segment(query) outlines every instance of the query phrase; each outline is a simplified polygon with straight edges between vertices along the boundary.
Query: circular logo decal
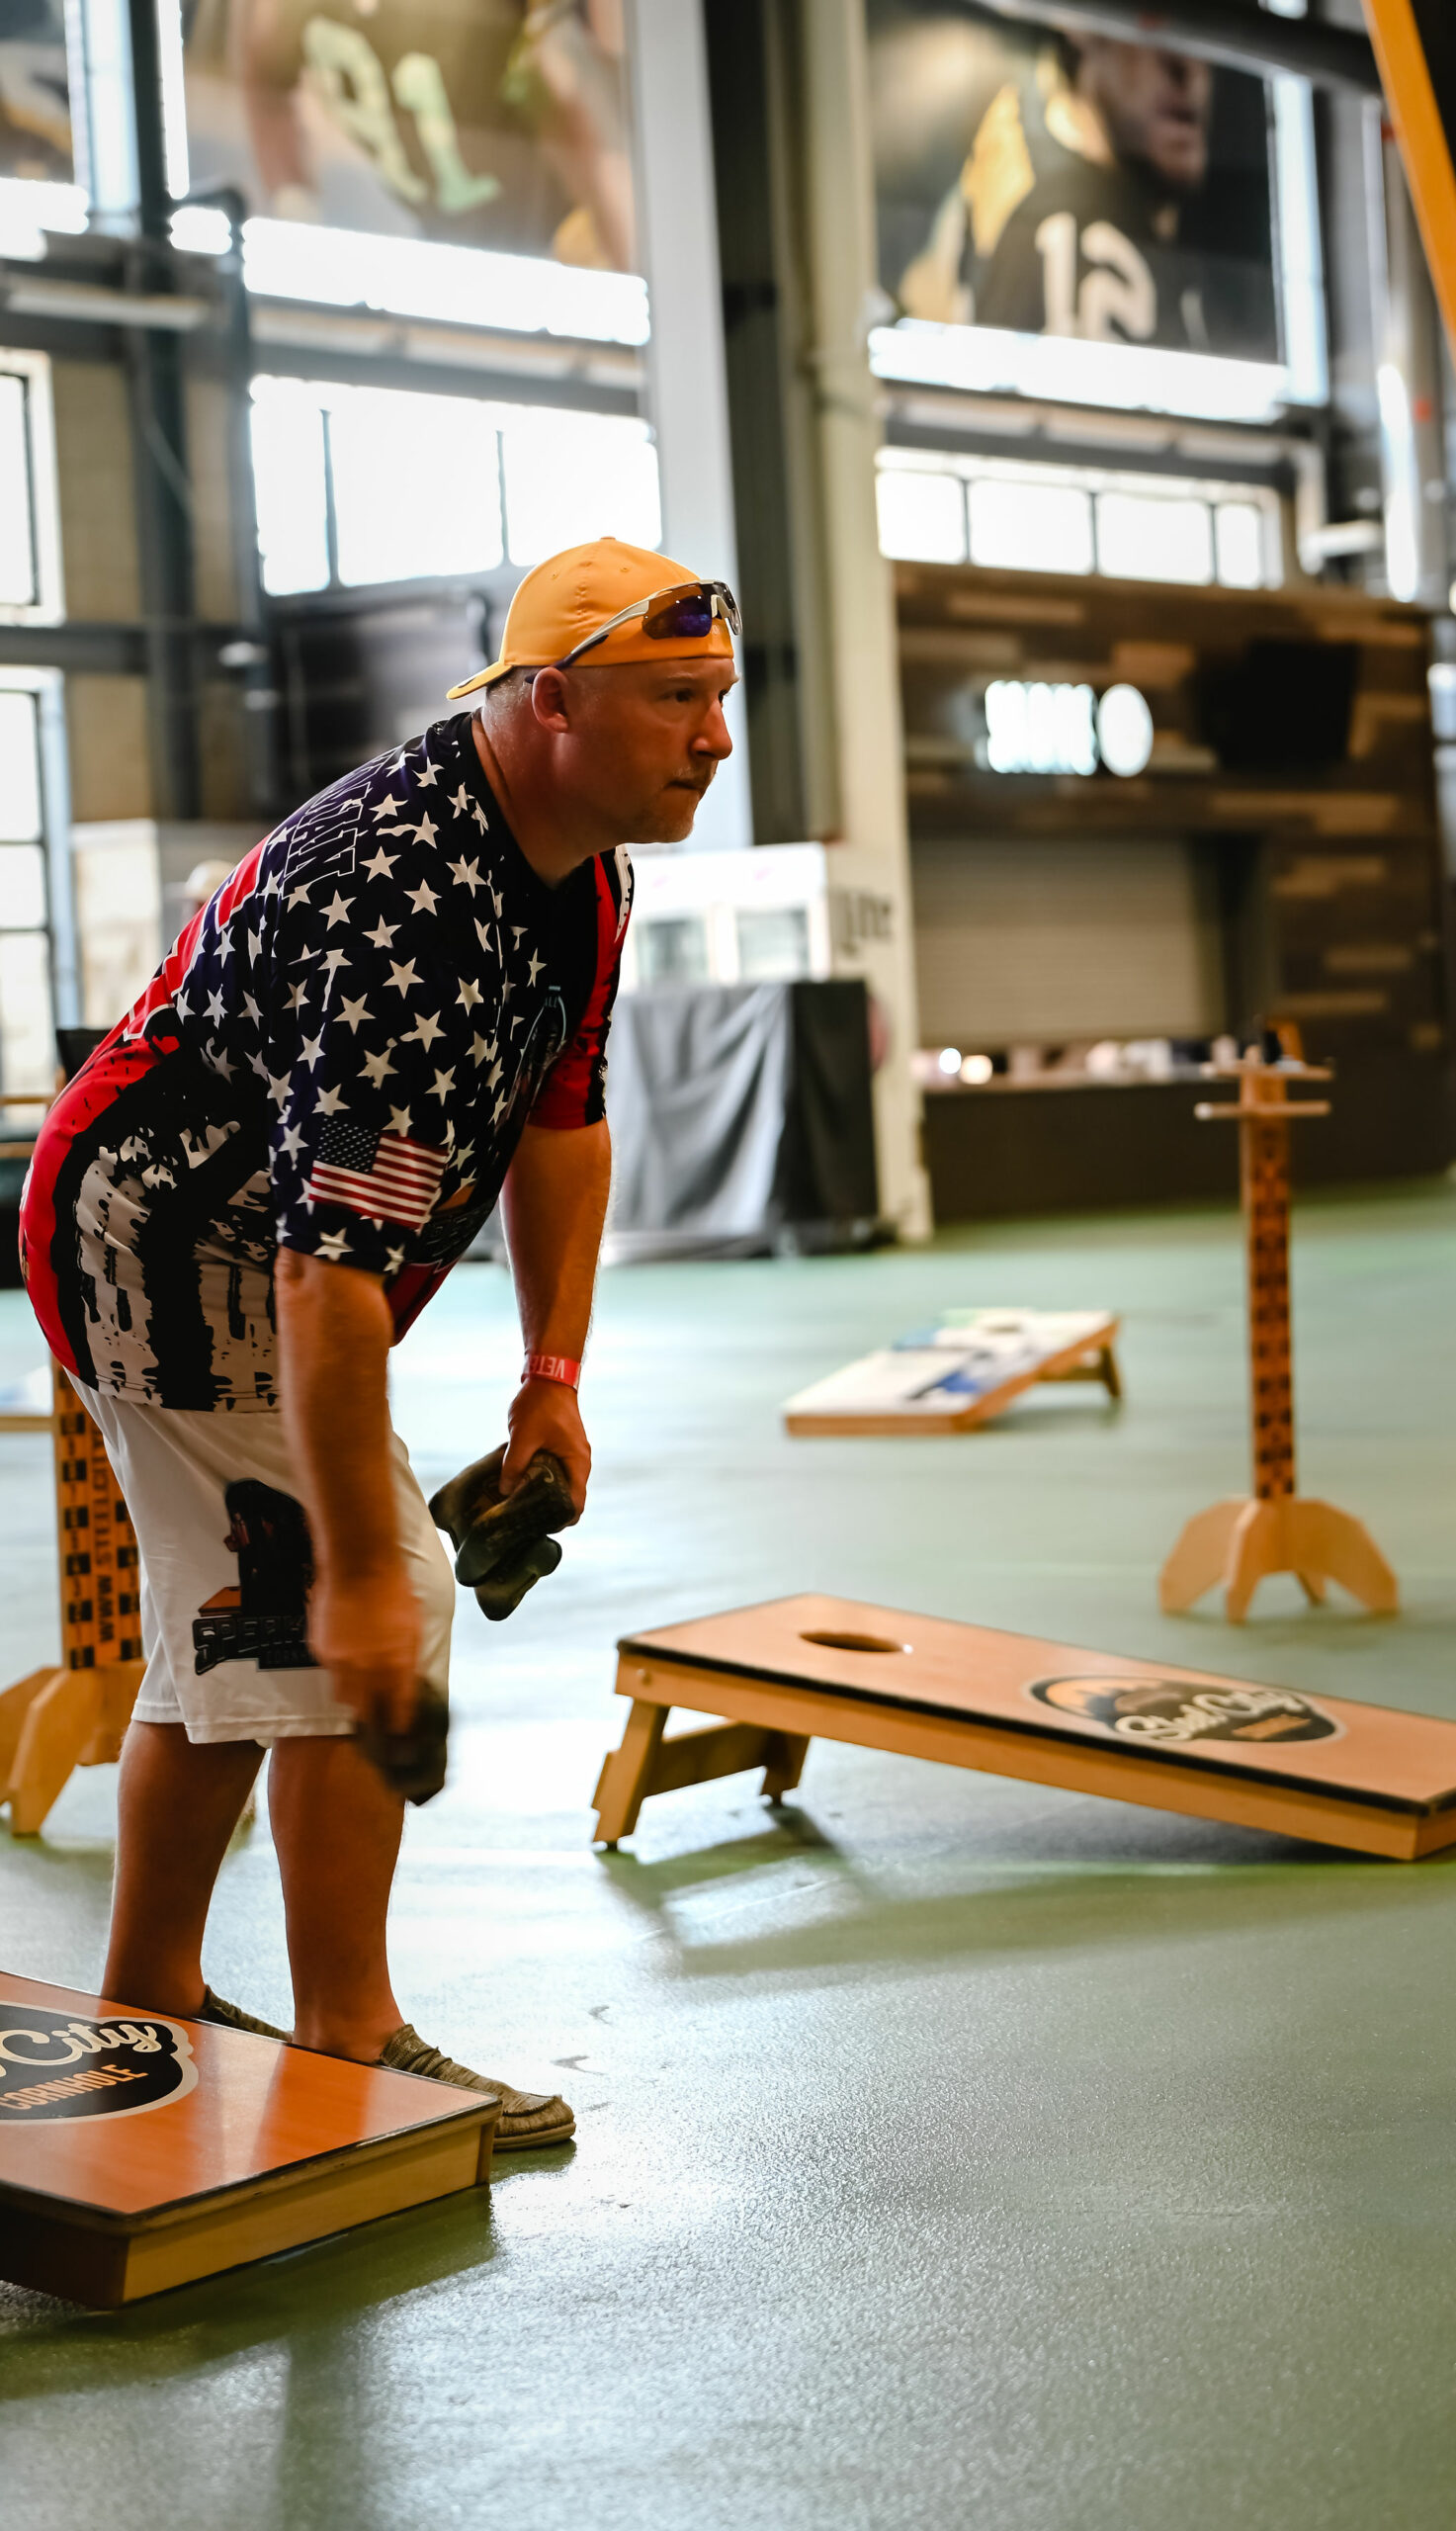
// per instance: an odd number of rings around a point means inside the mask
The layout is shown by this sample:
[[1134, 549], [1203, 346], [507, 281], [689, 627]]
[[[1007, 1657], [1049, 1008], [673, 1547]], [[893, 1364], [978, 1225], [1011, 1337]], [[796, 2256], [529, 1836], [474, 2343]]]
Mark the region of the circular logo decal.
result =
[[1216, 1684], [1142, 1677], [1089, 1676], [1049, 1679], [1032, 1683], [1025, 1692], [1038, 1702], [1092, 1726], [1127, 1745], [1149, 1750], [1211, 1742], [1261, 1746], [1313, 1741], [1340, 1735], [1342, 1726], [1303, 1697], [1287, 1690], [1232, 1683]]
[[0, 2002], [0, 2134], [10, 2128], [63, 2120], [125, 2115], [157, 2108], [192, 2091], [198, 2072], [186, 2032], [174, 2022], [153, 2018], [80, 2019], [52, 2009]]

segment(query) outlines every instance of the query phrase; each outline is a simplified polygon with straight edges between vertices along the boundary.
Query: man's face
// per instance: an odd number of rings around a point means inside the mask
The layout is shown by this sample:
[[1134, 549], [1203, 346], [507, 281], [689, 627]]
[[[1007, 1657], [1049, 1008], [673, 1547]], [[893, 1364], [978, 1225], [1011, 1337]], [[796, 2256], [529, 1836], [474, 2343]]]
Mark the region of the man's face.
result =
[[1089, 37], [1077, 43], [1080, 55], [1075, 88], [1097, 108], [1119, 160], [1147, 162], [1170, 189], [1186, 193], [1199, 189], [1208, 170], [1208, 133], [1213, 92], [1213, 73], [1208, 63], [1169, 51], [1101, 37]]
[[567, 783], [630, 843], [675, 843], [686, 837], [717, 767], [732, 750], [722, 706], [737, 678], [730, 659], [717, 656], [548, 671], [536, 681], [539, 707], [563, 708], [566, 727], [557, 737], [558, 760]]

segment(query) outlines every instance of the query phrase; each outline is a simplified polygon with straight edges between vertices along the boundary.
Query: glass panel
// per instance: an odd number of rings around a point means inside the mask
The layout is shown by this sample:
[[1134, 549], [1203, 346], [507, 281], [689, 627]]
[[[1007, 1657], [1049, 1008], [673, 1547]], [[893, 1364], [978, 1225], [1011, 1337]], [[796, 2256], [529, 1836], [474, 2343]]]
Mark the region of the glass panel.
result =
[[1264, 518], [1258, 506], [1250, 502], [1222, 502], [1215, 511], [1215, 527], [1218, 578], [1224, 585], [1254, 589], [1264, 584]]
[[326, 587], [329, 577], [326, 487], [322, 415], [313, 390], [292, 381], [264, 378], [253, 382], [252, 445], [259, 541], [265, 588], [274, 595]]
[[43, 928], [47, 916], [43, 851], [39, 844], [11, 844], [0, 847], [0, 930]]
[[56, 1055], [52, 1029], [46, 937], [43, 933], [0, 933], [0, 1084], [7, 1091], [30, 1091], [48, 1094], [55, 1077]]
[[0, 604], [20, 606], [36, 604], [37, 596], [27, 421], [27, 389], [21, 376], [0, 374]]
[[109, 840], [86, 840], [83, 828], [74, 840], [72, 855], [81, 963], [83, 1017], [86, 1025], [111, 1028], [142, 992], [163, 953], [160, 881], [157, 849], [145, 826], [138, 834], [125, 831]]
[[35, 696], [28, 691], [0, 688], [0, 764], [4, 769], [4, 780], [0, 784], [0, 841], [31, 840], [41, 837], [42, 822], [38, 729]]
[[1097, 497], [1097, 547], [1100, 571], [1113, 576], [1200, 585], [1210, 583], [1214, 576], [1212, 514], [1207, 503], [1196, 499], [1175, 499], [1106, 491]]
[[346, 585], [476, 571], [495, 567], [503, 560], [496, 431], [484, 408], [467, 398], [361, 389], [329, 393], [329, 440], [333, 479], [339, 578]]
[[656, 454], [645, 424], [638, 419], [527, 407], [501, 419], [508, 550], [511, 563], [528, 567], [563, 548], [609, 533], [647, 549], [660, 544], [661, 524]]
[[810, 970], [808, 910], [799, 907], [738, 912], [736, 923], [740, 974], [744, 981], [784, 981], [807, 976]]
[[1074, 486], [985, 478], [971, 482], [969, 493], [971, 561], [983, 567], [1086, 573], [1094, 568], [1091, 506], [1087, 492]]
[[249, 218], [244, 229], [245, 269], [248, 290], [266, 296], [343, 305], [359, 304], [399, 314], [585, 340], [645, 344], [649, 335], [647, 286], [634, 275], [556, 263], [543, 257], [495, 253], [386, 235], [357, 235], [300, 220]]
[[642, 986], [689, 984], [707, 980], [710, 970], [707, 924], [700, 916], [687, 916], [644, 921], [639, 931], [639, 972]]
[[232, 236], [231, 223], [225, 211], [203, 204], [188, 204], [173, 212], [169, 224], [172, 244], [181, 252], [221, 256], [228, 251]]
[[876, 478], [880, 550], [889, 558], [960, 565], [966, 560], [966, 520], [964, 487], [958, 476], [899, 468], [882, 468]]

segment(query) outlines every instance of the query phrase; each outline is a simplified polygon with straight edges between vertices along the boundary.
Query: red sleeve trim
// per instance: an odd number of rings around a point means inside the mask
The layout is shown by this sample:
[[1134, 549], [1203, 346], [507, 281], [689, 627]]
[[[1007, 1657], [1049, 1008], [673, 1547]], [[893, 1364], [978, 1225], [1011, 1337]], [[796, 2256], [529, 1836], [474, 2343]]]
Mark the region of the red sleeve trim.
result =
[[573, 1039], [549, 1073], [528, 1120], [535, 1126], [553, 1130], [573, 1130], [601, 1121], [605, 1111], [605, 1050], [620, 975], [621, 954], [632, 903], [632, 868], [624, 849], [598, 857], [595, 865], [596, 887], [597, 950], [595, 978], [582, 1019]]

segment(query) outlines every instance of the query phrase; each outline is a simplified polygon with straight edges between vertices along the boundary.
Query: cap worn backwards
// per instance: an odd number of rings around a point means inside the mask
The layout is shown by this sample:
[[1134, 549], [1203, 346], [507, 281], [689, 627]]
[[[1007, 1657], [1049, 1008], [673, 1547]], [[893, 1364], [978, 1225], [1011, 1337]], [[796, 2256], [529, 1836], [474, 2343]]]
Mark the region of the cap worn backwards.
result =
[[[452, 702], [488, 686], [517, 668], [541, 668], [561, 660], [624, 608], [677, 586], [694, 586], [698, 576], [668, 557], [607, 536], [560, 552], [535, 567], [518, 585], [508, 610], [499, 658], [494, 663], [447, 691]], [[660, 661], [682, 657], [733, 657], [728, 624], [716, 615], [706, 635], [648, 638], [640, 617], [616, 628], [589, 654], [591, 665]]]

